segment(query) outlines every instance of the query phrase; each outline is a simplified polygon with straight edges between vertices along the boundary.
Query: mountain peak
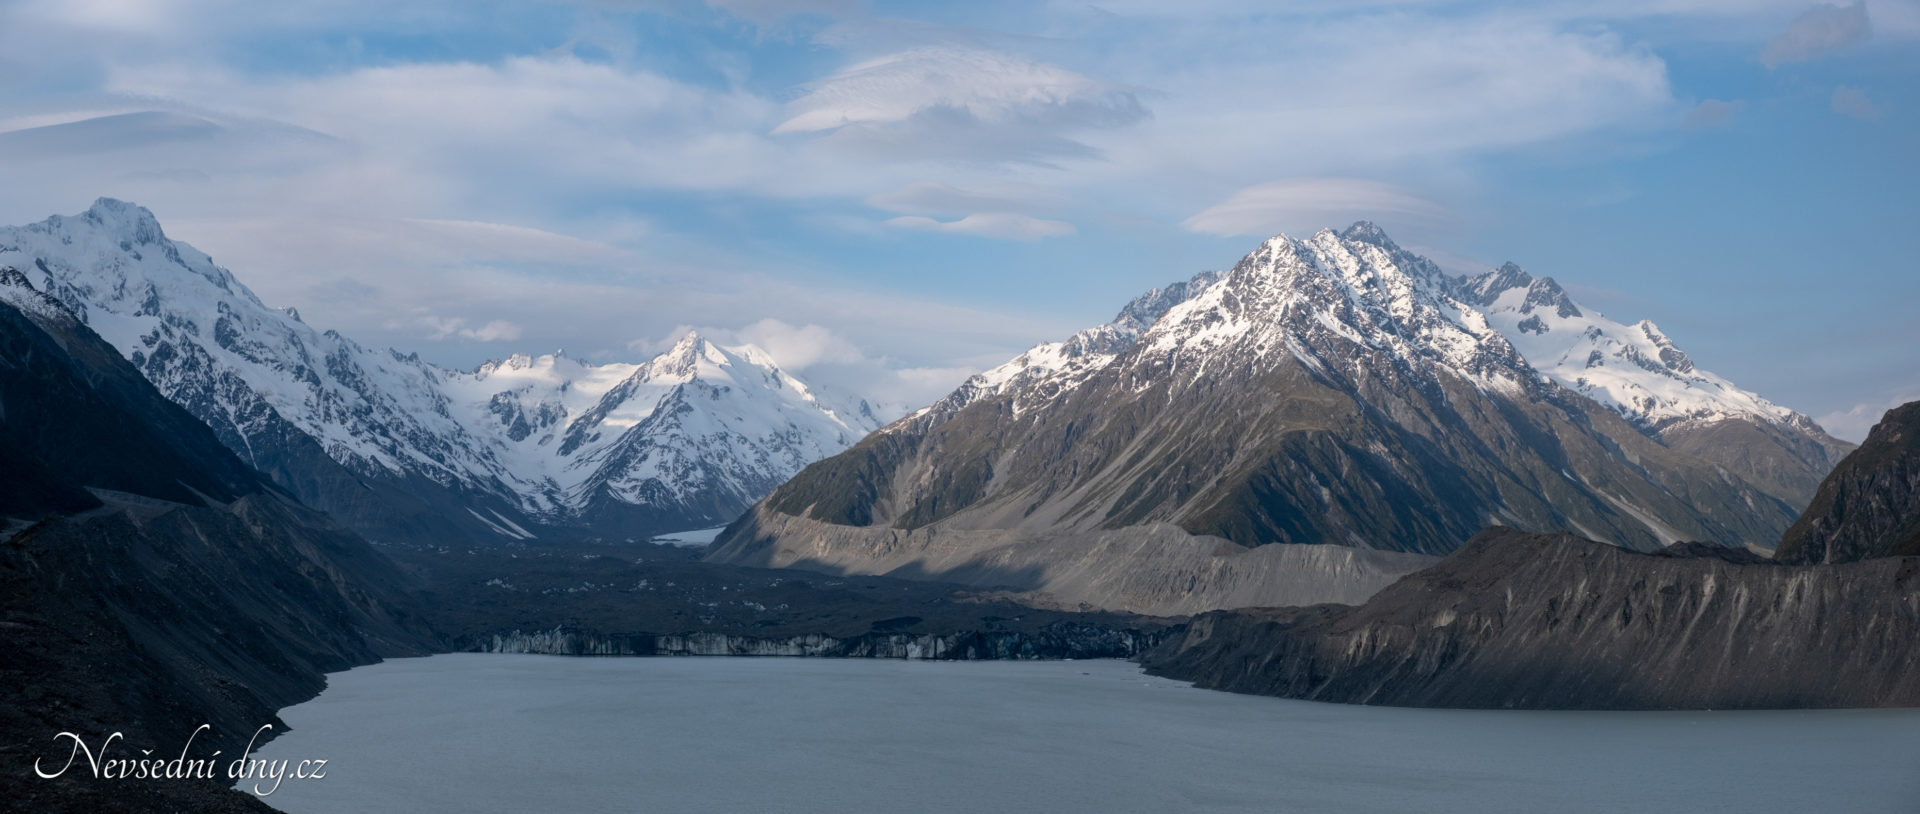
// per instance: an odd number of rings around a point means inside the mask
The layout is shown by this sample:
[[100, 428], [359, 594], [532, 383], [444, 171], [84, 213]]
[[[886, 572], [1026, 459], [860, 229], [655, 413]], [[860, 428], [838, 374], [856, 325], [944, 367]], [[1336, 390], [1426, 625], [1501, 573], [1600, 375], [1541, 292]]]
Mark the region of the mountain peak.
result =
[[698, 331], [689, 330], [668, 349], [643, 365], [635, 375], [650, 378], [661, 376], [694, 376], [703, 360], [711, 364], [724, 366], [728, 363], [726, 355]]
[[112, 198], [103, 197], [96, 200], [83, 216], [129, 238], [132, 242], [146, 244], [156, 243], [167, 238], [153, 212], [144, 207]]
[[1462, 298], [1475, 305], [1484, 307], [1493, 304], [1504, 292], [1518, 288], [1527, 288], [1533, 284], [1534, 278], [1515, 263], [1508, 261], [1496, 269], [1474, 276], [1463, 276], [1458, 280]]
[[1528, 293], [1522, 310], [1529, 312], [1536, 307], [1551, 307], [1560, 318], [1576, 318], [1582, 316], [1581, 312], [1568, 296], [1562, 287], [1551, 277], [1541, 277], [1533, 280], [1528, 286]]
[[1371, 221], [1365, 220], [1359, 220], [1337, 235], [1342, 239], [1355, 242], [1370, 244], [1391, 252], [1400, 250], [1399, 248], [1383, 230]]

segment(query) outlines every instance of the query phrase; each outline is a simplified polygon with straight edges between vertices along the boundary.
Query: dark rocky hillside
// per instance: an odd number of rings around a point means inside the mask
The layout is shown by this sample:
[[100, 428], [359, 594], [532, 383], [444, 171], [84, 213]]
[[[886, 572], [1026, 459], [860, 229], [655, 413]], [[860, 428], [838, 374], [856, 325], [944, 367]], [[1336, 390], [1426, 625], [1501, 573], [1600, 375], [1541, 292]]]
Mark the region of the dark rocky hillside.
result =
[[[97, 487], [194, 505], [223, 501], [264, 488], [260, 476], [233, 457], [204, 424], [171, 404], [113, 350], [72, 317], [61, 304], [32, 289], [22, 275], [10, 268], [0, 268], [0, 452], [7, 462], [0, 479], [0, 516], [29, 519], [100, 505], [83, 487]], [[33, 315], [5, 304], [11, 302], [33, 309]]]
[[1781, 566], [1741, 550], [1694, 544], [1646, 554], [1564, 535], [1535, 535], [1498, 527], [1479, 534], [1442, 563], [1402, 579], [1359, 606], [1250, 609], [1205, 614], [1141, 659], [1148, 672], [1223, 690], [1334, 702], [1435, 707], [1569, 709], [1701, 709], [1920, 706], [1920, 557], [1888, 558], [1834, 566]]
[[209, 782], [96, 780], [74, 771], [48, 782], [28, 772], [35, 758], [64, 759], [59, 731], [79, 733], [93, 749], [111, 732], [123, 732], [120, 757], [137, 758], [139, 748], [175, 754], [202, 723], [213, 727], [194, 741], [194, 754], [238, 753], [260, 725], [278, 724], [273, 711], [315, 695], [324, 685], [323, 674], [392, 655], [424, 653], [437, 643], [408, 597], [409, 586], [394, 565], [359, 538], [282, 494], [225, 450], [206, 426], [158, 394], [120, 355], [58, 306], [8, 277], [0, 291], [0, 472], [23, 489], [6, 491], [0, 553], [0, 624], [7, 644], [0, 651], [0, 764], [0, 800], [23, 811], [265, 810], [248, 796]]
[[1870, 432], [1864, 444], [1840, 462], [1823, 482], [1806, 512], [1786, 531], [1775, 553], [1778, 560], [1795, 563], [1843, 563], [1878, 557], [1920, 555], [1920, 402], [1912, 402], [1889, 411]]

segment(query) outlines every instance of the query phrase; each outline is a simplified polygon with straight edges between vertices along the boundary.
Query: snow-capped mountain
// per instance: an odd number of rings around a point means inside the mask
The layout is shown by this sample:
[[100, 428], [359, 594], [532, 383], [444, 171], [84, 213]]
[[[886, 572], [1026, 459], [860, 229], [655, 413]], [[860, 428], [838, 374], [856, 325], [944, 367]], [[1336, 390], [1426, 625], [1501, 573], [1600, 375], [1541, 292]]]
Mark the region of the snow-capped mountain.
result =
[[1635, 424], [1656, 431], [1678, 423], [1742, 419], [1809, 428], [1812, 420], [1738, 387], [1720, 376], [1696, 368], [1689, 357], [1649, 320], [1627, 326], [1576, 304], [1552, 277], [1536, 278], [1509, 262], [1498, 269], [1461, 279], [1457, 289], [1539, 370], [1561, 385], [1601, 403]]
[[1662, 442], [1726, 467], [1792, 505], [1805, 505], [1823, 477], [1853, 446], [1828, 435], [1807, 416], [1778, 405], [1711, 372], [1697, 368], [1689, 356], [1648, 319], [1627, 326], [1575, 302], [1552, 277], [1535, 278], [1513, 263], [1478, 275], [1458, 278], [1454, 291], [1458, 298], [1477, 307], [1534, 367], [1561, 386], [1596, 401]]
[[669, 350], [645, 363], [591, 365], [557, 354], [534, 357], [519, 355], [465, 372], [442, 374], [443, 391], [451, 397], [450, 410], [464, 426], [488, 427], [487, 442], [494, 454], [535, 499], [598, 527], [642, 507], [660, 507], [662, 524], [681, 525], [675, 515], [711, 525], [724, 522], [809, 463], [844, 449], [881, 423], [864, 401], [843, 409], [830, 406], [800, 380], [782, 371], [764, 351], [749, 344], [725, 349], [690, 331]]
[[[931, 410], [954, 409], [1002, 393], [1043, 401], [1073, 387], [1147, 338], [1146, 358], [1169, 362], [1188, 359], [1182, 375], [1196, 378], [1234, 354], [1220, 352], [1230, 345], [1255, 358], [1283, 351], [1314, 367], [1323, 363], [1307, 346], [1332, 335], [1409, 360], [1408, 370], [1443, 370], [1482, 386], [1511, 392], [1527, 387], [1524, 361], [1484, 315], [1453, 298], [1455, 282], [1426, 259], [1403, 253], [1373, 225], [1362, 221], [1343, 235], [1326, 229], [1305, 240], [1276, 236], [1240, 263], [1232, 274], [1245, 278], [1240, 286], [1217, 286], [1228, 275], [1209, 271], [1136, 298], [1110, 323], [1083, 331], [1064, 342], [1040, 344], [1011, 361], [972, 378]], [[1248, 291], [1272, 294], [1249, 298]]]
[[1188, 551], [1218, 544], [1318, 543], [1442, 554], [1488, 524], [1570, 532], [1642, 549], [1682, 539], [1769, 545], [1802, 505], [1758, 485], [1731, 466], [1676, 446], [1536, 367], [1502, 328], [1506, 311], [1482, 311], [1474, 287], [1395, 245], [1380, 229], [1362, 221], [1344, 231], [1269, 239], [1226, 273], [1206, 273], [1135, 300], [1110, 323], [1034, 349], [967, 382], [953, 394], [784, 483], [718, 542], [712, 557], [733, 562], [918, 572], [941, 578], [1011, 581], [1057, 590], [1070, 583], [1097, 604], [1138, 604], [1175, 581], [1246, 602], [1225, 585], [1236, 565], [1134, 545], [1112, 562], [1094, 561], [1095, 540], [1172, 525], [1205, 545], [1152, 533], [1161, 545]]
[[[1196, 277], [1145, 293], [1128, 304], [1111, 322], [1076, 333], [1065, 341], [1041, 343], [1007, 362], [969, 378], [958, 389], [935, 404], [914, 413], [915, 417], [931, 412], [953, 413], [975, 402], [1010, 393], [1030, 401], [1046, 401], [1076, 387], [1092, 373], [1108, 365], [1133, 346], [1161, 315], [1176, 305], [1200, 294], [1223, 277], [1220, 272], [1204, 272]], [[1013, 409], [1021, 409], [1017, 400]]]
[[399, 351], [367, 348], [340, 334], [308, 327], [295, 310], [270, 308], [204, 253], [167, 238], [152, 213], [138, 206], [103, 198], [81, 215], [0, 230], [0, 265], [17, 267], [33, 286], [59, 300], [124, 354], [164, 393], [209, 424], [229, 448], [302, 498], [377, 539], [435, 539], [452, 533], [527, 540], [551, 532], [632, 536], [725, 523], [758, 496], [811, 461], [846, 447], [880, 423], [865, 403], [827, 404], [755, 347], [721, 348], [691, 334], [662, 356], [641, 365], [591, 365], [561, 356], [517, 357], [469, 371], [446, 370]]

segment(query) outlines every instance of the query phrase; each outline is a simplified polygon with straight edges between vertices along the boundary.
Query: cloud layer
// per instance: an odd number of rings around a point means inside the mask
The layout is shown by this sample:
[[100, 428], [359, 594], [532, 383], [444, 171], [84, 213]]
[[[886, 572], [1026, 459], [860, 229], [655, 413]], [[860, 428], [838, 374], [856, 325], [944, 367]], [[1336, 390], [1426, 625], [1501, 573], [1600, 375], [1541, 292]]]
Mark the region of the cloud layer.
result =
[[[270, 301], [297, 305], [313, 323], [463, 365], [529, 344], [623, 358], [686, 326], [767, 345], [787, 365], [877, 391], [917, 394], [1081, 326], [1140, 289], [1231, 258], [1248, 239], [1374, 218], [1441, 251], [1499, 195], [1493, 168], [1580, 165], [1732, 133], [1770, 113], [1768, 69], [1819, 60], [1869, 41], [1909, 43], [1920, 31], [1920, 11], [1907, 0], [1807, 7], [1804, 0], [1638, 0], [1603, 5], [1415, 2], [984, 4], [940, 10], [888, 7], [889, 18], [859, 0], [476, 2], [264, 4], [222, 0], [22, 0], [0, 7], [0, 223], [26, 223], [109, 194], [153, 207], [170, 229], [212, 252]], [[1650, 29], [1733, 52], [1755, 79], [1738, 92], [1677, 87]], [[1894, 123], [1898, 93], [1846, 75], [1814, 87], [1846, 81], [1811, 111]]]

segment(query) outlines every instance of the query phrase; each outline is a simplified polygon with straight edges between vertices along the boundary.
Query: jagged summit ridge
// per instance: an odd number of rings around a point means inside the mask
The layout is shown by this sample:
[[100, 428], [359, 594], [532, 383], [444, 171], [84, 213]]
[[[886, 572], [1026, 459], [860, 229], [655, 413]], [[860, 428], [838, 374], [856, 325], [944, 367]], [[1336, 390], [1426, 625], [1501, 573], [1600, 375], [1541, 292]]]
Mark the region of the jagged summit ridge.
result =
[[1412, 376], [1430, 377], [1441, 370], [1485, 388], [1511, 393], [1529, 387], [1534, 376], [1512, 346], [1476, 312], [1453, 298], [1448, 278], [1431, 262], [1401, 250], [1377, 226], [1361, 221], [1342, 234], [1325, 229], [1303, 240], [1280, 234], [1239, 262], [1220, 284], [1173, 307], [1147, 332], [1148, 355], [1170, 354], [1176, 365], [1184, 357], [1193, 376], [1202, 374], [1210, 364], [1230, 363], [1241, 353], [1260, 355], [1285, 350], [1316, 370], [1330, 370], [1357, 348], [1366, 352], [1352, 361], [1371, 364], [1387, 360]]
[[1016, 410], [1031, 398], [1054, 398], [1144, 341], [1152, 365], [1164, 362], [1194, 378], [1237, 353], [1261, 355], [1285, 350], [1315, 369], [1326, 370], [1331, 358], [1345, 355], [1336, 340], [1396, 358], [1407, 371], [1428, 375], [1440, 369], [1484, 387], [1507, 391], [1528, 388], [1537, 374], [1483, 315], [1455, 298], [1455, 282], [1430, 261], [1402, 250], [1379, 226], [1361, 220], [1340, 233], [1327, 228], [1303, 240], [1281, 235], [1269, 239], [1230, 270], [1205, 272], [1136, 297], [1109, 323], [1084, 330], [1063, 341], [1042, 343], [1004, 364], [973, 377], [957, 391], [919, 414], [948, 413], [985, 398], [1013, 392]]
[[1560, 385], [1595, 400], [1647, 431], [1657, 432], [1681, 423], [1745, 419], [1811, 432], [1819, 431], [1809, 418], [1738, 387], [1718, 375], [1696, 368], [1691, 358], [1649, 319], [1626, 325], [1579, 306], [1552, 277], [1534, 277], [1510, 262], [1497, 269], [1456, 280], [1459, 296], [1485, 314], [1535, 367]]

